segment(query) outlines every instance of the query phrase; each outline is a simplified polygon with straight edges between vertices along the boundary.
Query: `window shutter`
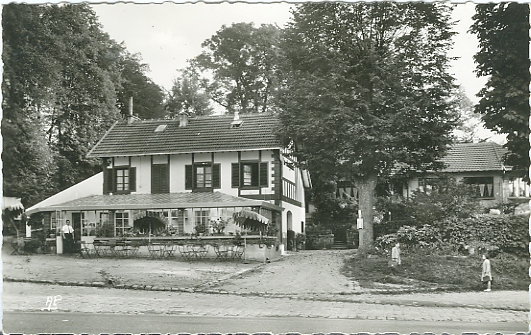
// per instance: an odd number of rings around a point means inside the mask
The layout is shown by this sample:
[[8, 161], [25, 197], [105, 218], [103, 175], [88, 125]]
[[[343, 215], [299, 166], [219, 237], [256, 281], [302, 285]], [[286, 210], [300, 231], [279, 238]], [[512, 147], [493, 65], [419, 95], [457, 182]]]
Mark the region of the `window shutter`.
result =
[[259, 171], [260, 185], [262, 187], [268, 187], [268, 163], [266, 162], [264, 163], [260, 163], [260, 173]]
[[232, 188], [236, 188], [240, 187], [240, 167], [238, 163], [232, 163]]
[[251, 165], [251, 186], [255, 186], [253, 187], [259, 186], [259, 164], [257, 163]]
[[129, 189], [131, 192], [135, 192], [136, 190], [136, 167], [130, 167], [129, 170]]
[[212, 187], [215, 188], [221, 188], [220, 181], [220, 164], [214, 164], [212, 167]]
[[107, 169], [105, 168], [103, 172], [104, 173], [103, 178], [104, 176], [103, 186], [103, 190], [104, 194], [108, 194], [112, 192], [113, 192], [113, 169]]
[[185, 189], [191, 190], [193, 185], [193, 166], [191, 165], [186, 165], [185, 168]]

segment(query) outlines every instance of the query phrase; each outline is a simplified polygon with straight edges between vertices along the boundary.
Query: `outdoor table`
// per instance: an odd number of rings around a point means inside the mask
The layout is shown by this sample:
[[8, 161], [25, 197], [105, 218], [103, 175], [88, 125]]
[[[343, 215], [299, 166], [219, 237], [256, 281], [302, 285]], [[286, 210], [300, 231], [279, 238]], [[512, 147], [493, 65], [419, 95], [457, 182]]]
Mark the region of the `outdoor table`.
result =
[[200, 259], [205, 258], [208, 252], [208, 248], [202, 245], [192, 245], [190, 246], [195, 258], [198, 259]]
[[109, 256], [115, 253], [113, 248], [117, 245], [115, 243], [105, 242], [102, 241], [98, 242], [95, 241], [93, 244], [96, 256], [99, 257]]

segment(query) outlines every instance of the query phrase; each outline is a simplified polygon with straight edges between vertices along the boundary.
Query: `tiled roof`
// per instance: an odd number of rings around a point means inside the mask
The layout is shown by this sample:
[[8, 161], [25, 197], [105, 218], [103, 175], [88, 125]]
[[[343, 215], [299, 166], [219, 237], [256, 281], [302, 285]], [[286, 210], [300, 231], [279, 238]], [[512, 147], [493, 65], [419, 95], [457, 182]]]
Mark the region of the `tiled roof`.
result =
[[507, 150], [497, 143], [491, 142], [485, 142], [483, 143], [469, 143], [455, 144], [448, 150], [447, 154], [442, 160], [446, 166], [441, 172], [461, 172], [484, 171], [504, 171], [503, 158]]
[[189, 208], [228, 207], [247, 207], [260, 206], [271, 209], [278, 210], [282, 210], [282, 208], [273, 204], [266, 202], [228, 195], [220, 192], [200, 192], [196, 193], [188, 192], [184, 193], [148, 194], [105, 195], [97, 195], [85, 197], [62, 203], [36, 209], [35, 212], [40, 211], [71, 210], [118, 210], [141, 209], [166, 209]]
[[[129, 125], [126, 121], [121, 121], [115, 124], [86, 156], [95, 157], [131, 156], [139, 155], [168, 154], [246, 150], [272, 149], [281, 147], [274, 133], [275, 129], [280, 125], [278, 119], [271, 115], [261, 115], [244, 115], [239, 118], [244, 122], [238, 127], [231, 128], [232, 116], [213, 116], [189, 118], [187, 126], [179, 127], [179, 120], [162, 120], [136, 121]], [[161, 131], [154, 131], [161, 125], [168, 125]]]

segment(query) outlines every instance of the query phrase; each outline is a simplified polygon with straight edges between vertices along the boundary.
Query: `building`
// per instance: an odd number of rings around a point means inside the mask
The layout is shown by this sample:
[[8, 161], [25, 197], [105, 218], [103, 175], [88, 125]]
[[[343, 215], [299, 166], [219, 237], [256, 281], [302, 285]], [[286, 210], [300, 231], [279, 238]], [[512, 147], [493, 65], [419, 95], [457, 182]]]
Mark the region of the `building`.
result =
[[216, 222], [226, 223], [225, 233], [235, 233], [242, 229], [233, 222], [233, 214], [243, 209], [252, 210], [268, 218], [271, 225], [275, 227], [280, 245], [287, 245], [288, 230], [303, 234], [305, 223], [305, 208], [304, 189], [310, 186], [308, 173], [289, 164], [290, 159], [283, 155], [284, 150], [274, 133], [280, 122], [272, 115], [214, 116], [190, 118], [183, 112], [177, 120], [161, 120], [139, 121], [132, 117], [114, 124], [88, 154], [88, 157], [101, 159], [103, 172], [28, 209], [26, 213], [33, 215], [40, 213], [46, 229], [51, 233], [56, 232], [68, 219], [73, 223], [76, 238], [90, 242], [98, 232], [106, 226], [114, 237], [127, 236], [134, 232], [153, 234], [162, 231], [173, 236], [187, 236], [197, 231], [197, 225], [206, 227], [206, 234], [215, 232]]
[[[461, 143], [453, 145], [442, 160], [446, 167], [440, 171], [441, 174], [453, 177], [458, 181], [462, 181], [475, 186], [477, 190], [476, 195], [484, 207], [494, 207], [499, 204], [513, 202], [518, 203], [530, 201], [530, 189], [528, 184], [524, 182], [512, 168], [504, 165], [503, 160], [507, 150], [497, 143], [491, 142], [485, 142], [481, 143]], [[404, 191], [405, 196], [409, 196], [413, 190], [423, 191], [427, 191], [431, 188], [430, 181], [437, 177], [430, 173], [412, 178], [407, 182], [407, 186]]]

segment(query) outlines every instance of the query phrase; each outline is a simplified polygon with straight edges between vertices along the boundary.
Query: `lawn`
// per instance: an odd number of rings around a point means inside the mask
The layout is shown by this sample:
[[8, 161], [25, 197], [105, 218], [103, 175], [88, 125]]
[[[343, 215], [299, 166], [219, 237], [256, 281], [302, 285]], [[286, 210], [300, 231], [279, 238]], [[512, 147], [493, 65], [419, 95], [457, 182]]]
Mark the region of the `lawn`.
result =
[[[484, 288], [480, 280], [482, 260], [478, 254], [466, 257], [461, 256], [457, 257], [451, 256], [429, 255], [419, 251], [407, 253], [402, 255], [402, 263], [394, 275], [389, 265], [389, 258], [371, 255], [367, 258], [354, 257], [347, 259], [343, 268], [343, 273], [350, 278], [359, 282], [362, 287], [370, 288], [375, 287], [375, 283], [398, 284], [412, 285], [417, 288], [422, 289], [428, 288], [438, 290], [461, 291], [481, 290]], [[497, 255], [491, 259], [491, 263], [494, 280], [492, 286], [493, 290], [527, 290], [530, 282], [528, 273], [529, 269], [529, 258], [517, 258], [513, 255]]]

